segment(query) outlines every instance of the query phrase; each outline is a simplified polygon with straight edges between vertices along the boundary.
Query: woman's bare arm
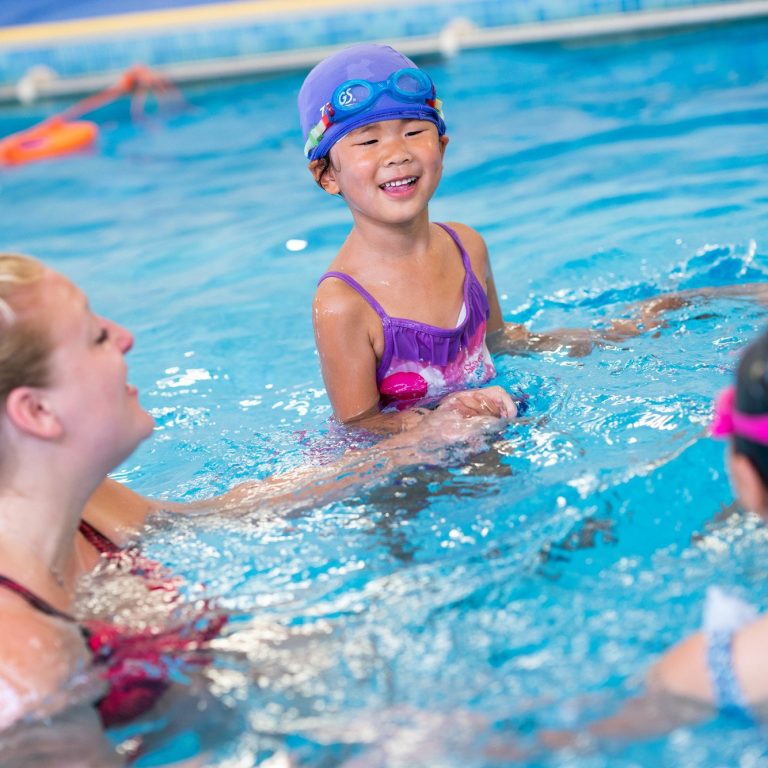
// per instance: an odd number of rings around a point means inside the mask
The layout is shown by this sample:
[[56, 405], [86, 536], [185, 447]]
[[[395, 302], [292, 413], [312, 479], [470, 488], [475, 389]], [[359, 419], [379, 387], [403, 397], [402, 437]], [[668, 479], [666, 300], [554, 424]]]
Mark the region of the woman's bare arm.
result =
[[327, 503], [345, 497], [351, 492], [380, 484], [395, 470], [408, 466], [444, 463], [448, 448], [464, 445], [470, 450], [477, 450], [487, 434], [500, 430], [516, 412], [508, 394], [497, 386], [448, 395], [435, 411], [427, 411], [414, 429], [387, 437], [370, 448], [349, 451], [332, 464], [301, 468], [260, 480], [243, 482], [226, 493], [211, 499], [185, 503], [152, 499], [141, 495], [112, 479], [106, 479], [92, 496], [83, 516], [117, 544], [123, 544], [143, 526], [148, 515], [160, 511], [193, 512], [240, 512], [261, 504], [284, 511]]

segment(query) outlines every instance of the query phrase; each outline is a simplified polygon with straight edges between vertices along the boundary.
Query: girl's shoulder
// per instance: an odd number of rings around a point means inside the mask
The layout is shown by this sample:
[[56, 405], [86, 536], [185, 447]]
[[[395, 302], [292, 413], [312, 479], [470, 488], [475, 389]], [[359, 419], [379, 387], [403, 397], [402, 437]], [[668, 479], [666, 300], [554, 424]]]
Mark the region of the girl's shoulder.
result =
[[471, 241], [475, 241], [484, 242], [482, 237], [478, 231], [466, 224], [454, 221], [440, 222], [454, 231], [462, 240], [467, 239]]
[[351, 334], [361, 331], [368, 335], [371, 325], [375, 326], [378, 319], [377, 302], [355, 279], [345, 273], [325, 274], [316, 289], [313, 304], [313, 322], [316, 328], [323, 327], [333, 329], [334, 333]]

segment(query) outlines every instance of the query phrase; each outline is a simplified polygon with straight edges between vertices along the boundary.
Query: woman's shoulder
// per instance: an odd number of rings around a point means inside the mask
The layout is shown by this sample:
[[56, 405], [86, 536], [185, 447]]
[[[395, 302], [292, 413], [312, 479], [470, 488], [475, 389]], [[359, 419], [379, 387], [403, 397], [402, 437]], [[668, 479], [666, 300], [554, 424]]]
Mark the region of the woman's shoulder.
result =
[[86, 668], [91, 661], [77, 626], [45, 615], [28, 606], [3, 604], [0, 608], [4, 630], [0, 635], [0, 699], [3, 703], [0, 713], [0, 730], [23, 717], [36, 712], [47, 717], [67, 705], [70, 697], [65, 692], [73, 687], [68, 684], [77, 670]]
[[141, 495], [125, 485], [111, 478], [106, 478], [91, 496], [84, 511], [84, 518], [102, 534], [118, 546], [124, 546], [142, 528], [148, 515], [160, 506], [157, 502]]

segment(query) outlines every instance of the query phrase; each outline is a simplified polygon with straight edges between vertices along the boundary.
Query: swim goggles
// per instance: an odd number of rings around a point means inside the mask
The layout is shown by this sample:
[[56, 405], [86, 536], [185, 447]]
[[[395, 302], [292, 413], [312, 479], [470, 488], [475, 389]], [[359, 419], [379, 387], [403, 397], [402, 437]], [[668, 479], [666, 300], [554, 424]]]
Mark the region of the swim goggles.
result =
[[735, 404], [736, 392], [734, 387], [727, 387], [716, 399], [714, 416], [711, 428], [712, 435], [716, 437], [725, 437], [731, 435], [736, 435], [760, 444], [768, 445], [768, 414], [746, 414], [737, 410]]
[[384, 81], [372, 82], [362, 79], [351, 79], [340, 84], [334, 91], [330, 100], [321, 109], [322, 118], [309, 132], [304, 149], [306, 157], [319, 144], [327, 130], [332, 124], [342, 122], [368, 108], [384, 93], [388, 93], [397, 100], [407, 104], [423, 103], [435, 110], [440, 118], [444, 118], [441, 107], [442, 103], [436, 96], [436, 89], [429, 76], [419, 69], [408, 67], [397, 70]]

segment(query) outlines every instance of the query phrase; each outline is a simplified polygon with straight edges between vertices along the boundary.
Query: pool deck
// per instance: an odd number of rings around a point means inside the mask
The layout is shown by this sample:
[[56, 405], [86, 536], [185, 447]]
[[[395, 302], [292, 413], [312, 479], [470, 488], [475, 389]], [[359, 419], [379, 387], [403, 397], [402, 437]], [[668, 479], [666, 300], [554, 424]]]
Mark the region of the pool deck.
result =
[[10, 102], [88, 93], [114, 82], [116, 75], [136, 63], [145, 63], [178, 82], [227, 78], [310, 67], [331, 50], [354, 42], [387, 40], [412, 56], [435, 53], [448, 56], [462, 49], [641, 33], [768, 17], [768, 0], [517, 0], [389, 0], [386, 7], [372, 7], [353, 0], [253, 0], [240, 2], [204, 0], [73, 0], [64, 4], [41, 0], [4, 0], [0, 7], [0, 101]]

